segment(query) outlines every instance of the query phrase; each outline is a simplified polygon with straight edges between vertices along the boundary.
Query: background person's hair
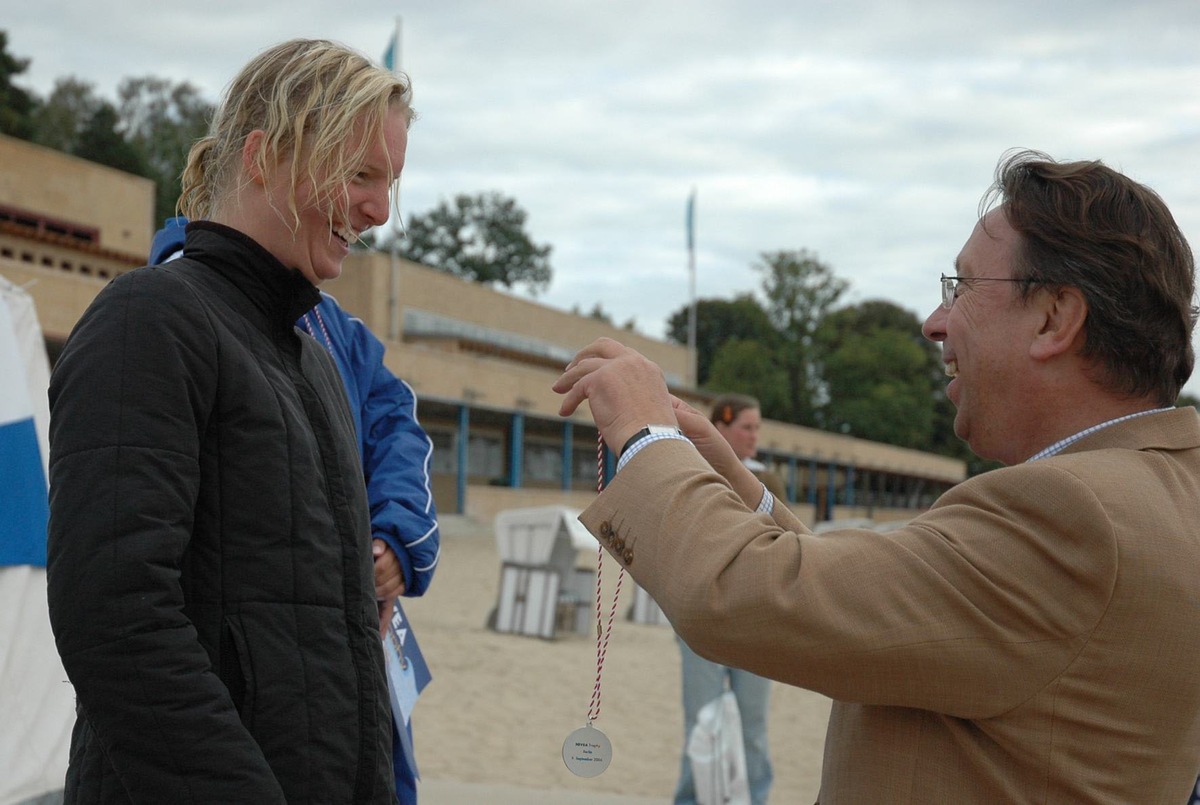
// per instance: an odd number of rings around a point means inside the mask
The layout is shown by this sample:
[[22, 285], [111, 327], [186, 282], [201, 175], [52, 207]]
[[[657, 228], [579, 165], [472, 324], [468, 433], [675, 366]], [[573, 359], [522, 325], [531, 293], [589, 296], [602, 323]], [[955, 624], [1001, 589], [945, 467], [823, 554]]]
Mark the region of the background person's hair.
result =
[[1153, 395], [1162, 406], [1174, 406], [1180, 390], [1193, 371], [1194, 355], [1190, 337], [1196, 321], [1193, 253], [1165, 203], [1153, 190], [1096, 161], [1056, 162], [1040, 152], [1023, 150], [1006, 153], [997, 166], [995, 180], [981, 204], [981, 214], [998, 203], [1023, 242], [1012, 276], [1032, 280], [1019, 286], [1026, 297], [1041, 287], [1074, 286], [1082, 292], [1088, 307], [1082, 356], [1092, 361], [1100, 374], [1097, 379], [1114, 392], [1134, 397]]
[[191, 147], [183, 174], [179, 209], [188, 219], [208, 218], [226, 195], [238, 189], [233, 185], [241, 166], [243, 144], [248, 134], [260, 128], [266, 134], [264, 146], [256, 156], [258, 167], [268, 177], [277, 169], [289, 171], [290, 187], [287, 215], [295, 229], [300, 223], [294, 190], [304, 180], [312, 182], [317, 201], [328, 209], [332, 226], [336, 212], [345, 205], [344, 186], [364, 164], [368, 149], [383, 138], [383, 124], [394, 103], [400, 105], [410, 125], [414, 117], [409, 79], [378, 66], [362, 55], [333, 41], [294, 39], [269, 48], [248, 63], [231, 82], [205, 136]]
[[749, 395], [734, 393], [728, 393], [720, 396], [714, 400], [710, 415], [710, 422], [730, 425], [743, 411], [749, 409], [760, 410], [760, 405], [757, 399]]

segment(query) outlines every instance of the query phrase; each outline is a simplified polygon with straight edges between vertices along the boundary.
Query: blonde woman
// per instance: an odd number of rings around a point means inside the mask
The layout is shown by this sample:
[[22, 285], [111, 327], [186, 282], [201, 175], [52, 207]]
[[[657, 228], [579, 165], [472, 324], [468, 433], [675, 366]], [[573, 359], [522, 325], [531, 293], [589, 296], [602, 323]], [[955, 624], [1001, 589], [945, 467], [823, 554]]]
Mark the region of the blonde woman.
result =
[[49, 531], [49, 604], [57, 645], [79, 702], [66, 786], [66, 802], [395, 803], [389, 706], [380, 640], [367, 505], [354, 425], [337, 370], [327, 351], [294, 323], [320, 299], [316, 285], [339, 274], [351, 242], [388, 218], [392, 188], [403, 166], [412, 113], [408, 83], [339, 43], [294, 39], [261, 52], [233, 80], [206, 136], [191, 149], [183, 181], [182, 211], [191, 219], [182, 258], [125, 274], [105, 288], [78, 323], [55, 369], [51, 385], [51, 519]]

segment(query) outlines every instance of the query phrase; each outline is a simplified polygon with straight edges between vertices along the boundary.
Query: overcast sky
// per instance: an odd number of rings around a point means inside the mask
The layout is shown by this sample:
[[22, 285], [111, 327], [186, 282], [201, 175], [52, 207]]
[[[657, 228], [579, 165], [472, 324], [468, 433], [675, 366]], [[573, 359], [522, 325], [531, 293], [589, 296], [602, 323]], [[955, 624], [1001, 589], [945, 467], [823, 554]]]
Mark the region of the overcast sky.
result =
[[402, 19], [401, 66], [411, 75], [419, 118], [412, 130], [401, 195], [405, 213], [422, 212], [459, 193], [502, 192], [526, 210], [533, 240], [552, 245], [553, 282], [540, 301], [566, 309], [600, 306], [620, 324], [634, 318], [638, 331], [661, 338], [667, 316], [687, 304], [689, 290], [684, 218], [688, 194], [696, 189], [697, 297], [722, 298], [757, 290], [761, 278], [751, 268], [763, 251], [806, 248], [851, 284], [845, 302], [887, 299], [924, 317], [939, 300], [938, 282], [974, 226], [979, 201], [1004, 150], [1030, 146], [1060, 159], [1100, 159], [1158, 190], [1197, 250], [1200, 240], [1200, 0], [981, 2], [974, 0], [804, 2], [800, 0], [618, 0], [422, 0], [415, 2], [284, 0], [215, 0], [177, 5], [156, 0], [43, 0], [37, 3], [6, 2], [0, 28], [8, 32], [9, 52], [32, 61], [19, 83], [45, 98], [58, 78], [75, 75], [112, 100], [121, 79], [149, 75], [193, 83], [213, 102], [241, 66], [262, 48], [294, 36], [335, 38], [379, 60]]

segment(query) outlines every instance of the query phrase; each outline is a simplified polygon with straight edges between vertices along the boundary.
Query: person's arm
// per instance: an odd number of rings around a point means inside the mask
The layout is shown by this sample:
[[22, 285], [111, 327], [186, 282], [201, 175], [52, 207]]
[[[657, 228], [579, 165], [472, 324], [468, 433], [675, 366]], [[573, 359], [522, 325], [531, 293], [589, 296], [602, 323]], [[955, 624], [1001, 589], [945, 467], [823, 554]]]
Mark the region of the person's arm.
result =
[[405, 596], [420, 596], [428, 589], [440, 557], [440, 539], [430, 471], [432, 442], [418, 421], [416, 395], [408, 384], [395, 376], [383, 363], [384, 346], [361, 322], [337, 307], [336, 314], [339, 318], [338, 337], [343, 339], [349, 368], [357, 384], [360, 401], [362, 459], [370, 507], [373, 538], [385, 541], [399, 563]]
[[217, 357], [204, 320], [184, 298], [178, 285], [158, 271], [141, 271], [120, 277], [103, 290], [75, 328], [51, 378], [50, 523], [48, 533], [48, 606], [57, 646], [86, 722], [133, 802], [283, 802], [282, 792], [258, 745], [244, 726], [225, 685], [218, 678], [188, 616], [179, 579], [182, 555], [188, 550], [200, 477], [200, 444], [215, 391]]
[[[1047, 466], [1016, 474], [1001, 470], [959, 485], [906, 527], [886, 534], [862, 528], [809, 534], [784, 505], [772, 515], [754, 514], [688, 443], [666, 440], [631, 461], [579, 518], [661, 607], [680, 636], [701, 656], [846, 701], [925, 708], [963, 717], [987, 717], [1018, 705], [1067, 666], [1103, 612], [1115, 572], [1114, 536], [1097, 532], [1084, 539], [1057, 539], [1051, 536], [1078, 533], [1081, 523], [1105, 523], [1104, 514], [1081, 481]], [[617, 536], [623, 551], [611, 549]]]
[[[925, 708], [964, 717], [986, 717], [1017, 705], [1065, 668], [1103, 611], [1115, 574], [1115, 538], [1094, 495], [1075, 477], [1046, 466], [994, 471], [956, 486], [909, 526], [885, 535], [865, 528], [807, 534], [784, 505], [767, 514], [751, 511], [752, 490], [716, 452], [678, 440], [662, 440], [631, 459], [579, 518], [661, 607], [680, 636], [701, 656], [848, 701]], [[671, 403], [660, 369], [643, 356], [610, 339], [600, 339], [579, 352], [553, 386], [564, 398], [559, 414], [570, 415], [586, 399], [599, 430], [610, 443], [623, 443], [646, 422], [683, 421], [685, 432], [704, 430], [678, 411], [662, 412]], [[1073, 538], [1082, 529], [1093, 532], [1091, 542]], [[715, 457], [722, 475], [705, 459]]]

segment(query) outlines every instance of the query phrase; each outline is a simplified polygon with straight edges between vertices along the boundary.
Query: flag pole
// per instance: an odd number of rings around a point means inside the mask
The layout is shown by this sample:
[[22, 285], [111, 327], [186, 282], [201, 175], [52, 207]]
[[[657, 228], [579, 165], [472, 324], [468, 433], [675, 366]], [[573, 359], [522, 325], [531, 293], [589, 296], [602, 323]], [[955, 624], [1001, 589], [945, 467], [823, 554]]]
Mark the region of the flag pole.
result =
[[[392, 206], [391, 214], [392, 224], [392, 233], [390, 253], [390, 263], [389, 340], [396, 341], [401, 340], [400, 282], [399, 261], [398, 253], [400, 240], [404, 231], [401, 219], [400, 202], [400, 186], [398, 181], [395, 188], [395, 202]], [[385, 54], [385, 66], [394, 73], [399, 73], [402, 69], [402, 18], [398, 15], [395, 22], [395, 28], [392, 40]]]
[[694, 186], [688, 198], [686, 218], [689, 282], [689, 301], [687, 345], [691, 376], [692, 386], [698, 388], [698, 363], [696, 337], [697, 322], [695, 242], [694, 233], [694, 226], [696, 191]]

